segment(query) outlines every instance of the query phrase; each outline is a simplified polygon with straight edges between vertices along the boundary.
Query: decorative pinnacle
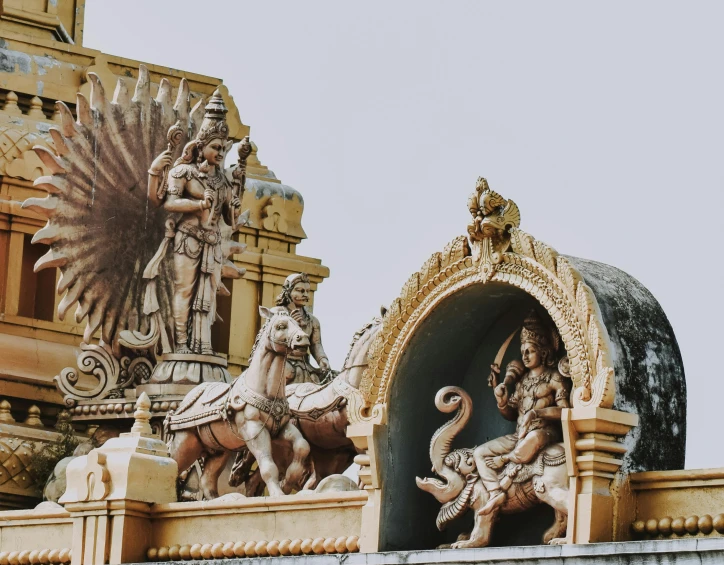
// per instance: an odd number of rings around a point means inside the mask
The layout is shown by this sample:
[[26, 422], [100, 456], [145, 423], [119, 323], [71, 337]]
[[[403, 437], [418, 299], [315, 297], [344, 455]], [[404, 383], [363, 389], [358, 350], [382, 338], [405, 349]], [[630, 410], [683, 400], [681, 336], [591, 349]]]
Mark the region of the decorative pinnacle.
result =
[[138, 434], [144, 436], [153, 436], [152, 429], [150, 425], [151, 413], [150, 411], [151, 403], [150, 399], [147, 393], [143, 392], [138, 399], [136, 403], [136, 410], [134, 413], [134, 417], [135, 421], [131, 431], [132, 434]]
[[223, 120], [228, 110], [225, 105], [220, 89], [217, 88], [212, 95], [205, 107], [205, 118], [220, 120]]
[[483, 177], [478, 177], [476, 184], [476, 190], [479, 194], [487, 190], [489, 190], [489, 185], [487, 179]]

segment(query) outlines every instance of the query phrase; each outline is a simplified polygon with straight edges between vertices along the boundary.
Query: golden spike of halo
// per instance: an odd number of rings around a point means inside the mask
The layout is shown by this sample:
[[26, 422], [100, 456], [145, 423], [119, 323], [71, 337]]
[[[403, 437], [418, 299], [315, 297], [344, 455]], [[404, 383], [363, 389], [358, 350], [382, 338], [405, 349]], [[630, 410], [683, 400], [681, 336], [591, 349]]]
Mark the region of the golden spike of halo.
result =
[[79, 125], [83, 125], [87, 127], [91, 126], [93, 122], [90, 105], [86, 97], [82, 93], [77, 93], [76, 98], [76, 108], [77, 118], [76, 123]]
[[128, 106], [130, 100], [130, 96], [128, 88], [126, 82], [123, 78], [118, 78], [116, 85], [112, 102], [115, 104], [120, 105], [124, 107]]
[[140, 103], [145, 106], [149, 104], [151, 99], [150, 88], [150, 79], [147, 67], [142, 64], [139, 67], [139, 74], [134, 93], [133, 102]]

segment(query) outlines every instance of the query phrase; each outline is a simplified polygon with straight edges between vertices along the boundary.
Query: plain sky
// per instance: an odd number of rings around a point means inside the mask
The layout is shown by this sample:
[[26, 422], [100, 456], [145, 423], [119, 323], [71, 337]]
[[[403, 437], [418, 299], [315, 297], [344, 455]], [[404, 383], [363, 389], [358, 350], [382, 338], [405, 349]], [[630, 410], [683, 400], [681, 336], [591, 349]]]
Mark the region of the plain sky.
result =
[[718, 354], [724, 316], [722, 301], [724, 146], [724, 3], [649, 1], [564, 2], [408, 1], [254, 1], [87, 0], [84, 45], [116, 55], [223, 78], [259, 148], [259, 157], [285, 183], [296, 187], [305, 197], [303, 224], [309, 239], [297, 248], [300, 254], [321, 258], [332, 272], [315, 297], [315, 313], [322, 322], [324, 344], [334, 367], [340, 368], [354, 331], [398, 295], [403, 282], [433, 253], [467, 228], [466, 200], [478, 176], [487, 177], [493, 189], [516, 201], [522, 212], [522, 228], [564, 253], [615, 265], [639, 279], [658, 298], [675, 330], [684, 359], [688, 386], [688, 468], [724, 466], [724, 456], [715, 446], [724, 385]]

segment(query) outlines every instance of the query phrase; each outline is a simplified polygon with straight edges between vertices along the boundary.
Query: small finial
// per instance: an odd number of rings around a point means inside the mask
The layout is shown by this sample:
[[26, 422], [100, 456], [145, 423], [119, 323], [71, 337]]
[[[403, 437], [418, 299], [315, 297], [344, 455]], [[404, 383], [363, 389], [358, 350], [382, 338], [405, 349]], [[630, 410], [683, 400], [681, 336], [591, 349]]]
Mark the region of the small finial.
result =
[[9, 424], [15, 423], [15, 421], [11, 414], [11, 404], [4, 398], [0, 403], [0, 423], [4, 423]]
[[16, 93], [10, 90], [6, 95], [6, 101], [3, 110], [6, 114], [15, 115], [22, 115], [22, 112], [18, 105], [18, 97]]
[[150, 410], [151, 402], [147, 393], [143, 392], [138, 399], [136, 403], [136, 410], [134, 414], [135, 421], [130, 433], [146, 436], [152, 436], [153, 434], [150, 424], [151, 414]]
[[24, 424], [37, 427], [43, 427], [43, 424], [40, 418], [41, 411], [36, 405], [32, 405], [28, 410], [28, 415], [24, 423]]
[[47, 119], [42, 109], [42, 101], [37, 95], [31, 99], [30, 104], [30, 109], [28, 113], [28, 117], [42, 120]]

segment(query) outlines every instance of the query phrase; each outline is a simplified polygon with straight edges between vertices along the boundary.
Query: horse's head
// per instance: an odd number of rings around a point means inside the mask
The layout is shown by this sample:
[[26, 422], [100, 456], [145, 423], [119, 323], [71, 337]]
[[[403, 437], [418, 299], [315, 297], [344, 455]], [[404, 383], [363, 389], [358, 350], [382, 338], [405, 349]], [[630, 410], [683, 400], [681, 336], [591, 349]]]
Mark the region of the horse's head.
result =
[[364, 370], [369, 364], [368, 354], [374, 338], [381, 327], [382, 320], [387, 310], [382, 309], [382, 317], [375, 317], [355, 333], [341, 372], [346, 373], [346, 380], [353, 387], [358, 388]]
[[293, 350], [305, 352], [308, 350], [310, 344], [308, 336], [293, 317], [285, 310], [271, 310], [260, 305], [259, 310], [262, 317], [266, 319], [264, 326], [261, 331], [264, 332], [266, 338], [266, 347], [279, 354], [286, 354]]

